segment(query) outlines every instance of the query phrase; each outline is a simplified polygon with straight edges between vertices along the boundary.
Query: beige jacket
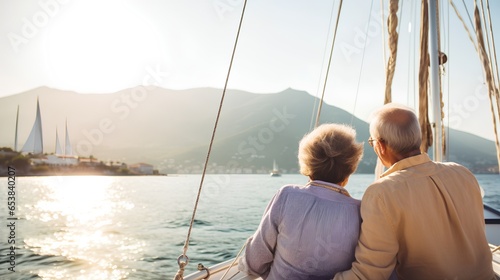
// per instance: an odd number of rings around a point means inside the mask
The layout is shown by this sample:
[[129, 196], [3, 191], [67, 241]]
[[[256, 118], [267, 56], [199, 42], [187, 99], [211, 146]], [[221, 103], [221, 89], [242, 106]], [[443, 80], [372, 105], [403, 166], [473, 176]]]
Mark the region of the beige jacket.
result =
[[362, 225], [360, 237], [355, 254], [356, 260], [353, 264], [351, 270], [338, 273], [334, 279], [387, 279], [395, 268], [399, 279], [495, 279], [492, 264], [492, 256], [486, 239], [483, 206], [479, 185], [472, 173], [463, 166], [453, 163], [438, 163], [431, 161], [426, 153], [399, 161], [384, 173], [379, 180], [368, 187], [362, 199], [361, 208]]

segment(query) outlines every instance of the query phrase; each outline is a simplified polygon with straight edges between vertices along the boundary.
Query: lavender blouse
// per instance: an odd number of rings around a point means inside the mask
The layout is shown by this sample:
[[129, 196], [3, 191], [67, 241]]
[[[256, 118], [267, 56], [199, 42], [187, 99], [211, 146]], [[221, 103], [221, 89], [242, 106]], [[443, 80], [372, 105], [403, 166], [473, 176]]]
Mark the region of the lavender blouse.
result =
[[305, 186], [289, 185], [282, 187], [275, 195], [266, 208], [260, 224], [253, 236], [248, 239], [244, 254], [239, 262], [239, 269], [248, 273], [260, 276], [264, 279], [332, 279], [336, 272], [343, 271], [350, 268], [354, 259], [354, 252], [358, 239], [361, 221], [360, 216], [360, 201], [343, 194], [318, 185], [338, 187], [334, 184], [318, 181], [314, 181]]

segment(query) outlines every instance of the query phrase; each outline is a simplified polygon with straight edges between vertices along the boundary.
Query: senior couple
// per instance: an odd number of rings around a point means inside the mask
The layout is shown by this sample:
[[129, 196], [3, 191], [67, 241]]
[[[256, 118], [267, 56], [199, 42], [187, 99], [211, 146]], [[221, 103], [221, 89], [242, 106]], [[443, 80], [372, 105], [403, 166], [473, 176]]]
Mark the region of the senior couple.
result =
[[420, 153], [421, 133], [417, 117], [411, 109], [396, 104], [387, 104], [374, 114], [370, 123], [370, 137], [368, 141], [387, 170], [366, 189], [361, 201], [351, 197], [345, 188], [350, 175], [355, 171], [363, 153], [363, 144], [356, 142], [354, 129], [343, 125], [331, 124], [321, 125], [303, 138], [299, 145], [298, 157], [301, 173], [310, 179], [305, 186], [288, 185], [281, 188], [268, 204], [258, 229], [247, 241], [245, 251], [239, 262], [239, 269], [247, 273], [260, 276], [264, 279], [420, 279], [495, 279], [492, 264], [492, 256], [486, 239], [482, 199], [478, 182], [469, 170], [459, 164], [433, 162], [426, 153]]

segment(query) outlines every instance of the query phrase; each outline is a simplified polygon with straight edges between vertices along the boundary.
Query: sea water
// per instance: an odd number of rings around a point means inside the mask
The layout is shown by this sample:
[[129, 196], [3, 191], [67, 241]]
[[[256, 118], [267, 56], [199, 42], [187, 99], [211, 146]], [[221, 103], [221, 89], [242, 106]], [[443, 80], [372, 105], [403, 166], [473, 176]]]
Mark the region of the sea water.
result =
[[[0, 279], [172, 279], [178, 269], [177, 258], [182, 254], [202, 175], [180, 175], [176, 176], [151, 176], [129, 177], [95, 176], [20, 177], [10, 184], [15, 193], [9, 193], [8, 179], [4, 177], [0, 200]], [[281, 177], [272, 177], [265, 175], [206, 175], [199, 201], [186, 255], [191, 259], [185, 273], [194, 272], [198, 263], [208, 266], [235, 257], [247, 238], [255, 231], [265, 207], [278, 188], [289, 183], [304, 184], [308, 181], [303, 175], [285, 175]], [[485, 192], [484, 202], [500, 210], [500, 175], [476, 175]], [[358, 174], [351, 177], [347, 188], [353, 197], [361, 199], [365, 189], [374, 179], [373, 175]], [[15, 207], [8, 205], [8, 201], [15, 201]]]

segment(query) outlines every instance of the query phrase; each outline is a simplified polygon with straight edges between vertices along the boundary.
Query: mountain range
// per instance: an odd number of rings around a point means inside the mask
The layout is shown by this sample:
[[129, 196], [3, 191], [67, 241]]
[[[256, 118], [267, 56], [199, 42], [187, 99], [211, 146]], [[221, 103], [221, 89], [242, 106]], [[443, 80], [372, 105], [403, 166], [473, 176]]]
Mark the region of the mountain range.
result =
[[[56, 128], [60, 137], [63, 137], [66, 121], [74, 153], [85, 157], [92, 156], [106, 162], [112, 161], [130, 163], [143, 162], [152, 164], [163, 173], [200, 173], [206, 158], [221, 99], [222, 89], [202, 88], [179, 90], [173, 90], [156, 87], [138, 87], [108, 94], [84, 94], [45, 87], [41, 87], [18, 94], [0, 98], [0, 125], [3, 129], [0, 138], [0, 146], [14, 147], [16, 119], [16, 112], [19, 105], [18, 134], [18, 151], [27, 139], [35, 118], [37, 97], [40, 103], [45, 153], [55, 153]], [[297, 154], [298, 142], [312, 127], [318, 100], [306, 92], [292, 89], [287, 89], [279, 93], [259, 94], [236, 90], [227, 90], [219, 118], [208, 165], [208, 172], [226, 173], [241, 172], [248, 173], [269, 172], [275, 159], [282, 171], [290, 173], [298, 172]], [[462, 131], [447, 129], [449, 140], [448, 149], [448, 160], [463, 164], [475, 172], [486, 172], [496, 167], [495, 146], [493, 142]], [[358, 140], [366, 143], [363, 160], [358, 169], [359, 173], [373, 173], [376, 160], [376, 155], [366, 141], [369, 136], [368, 126], [366, 122], [335, 106], [323, 104], [320, 123], [330, 122], [348, 124], [356, 129]]]

